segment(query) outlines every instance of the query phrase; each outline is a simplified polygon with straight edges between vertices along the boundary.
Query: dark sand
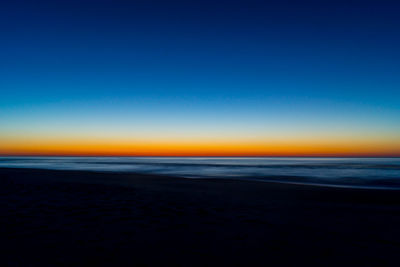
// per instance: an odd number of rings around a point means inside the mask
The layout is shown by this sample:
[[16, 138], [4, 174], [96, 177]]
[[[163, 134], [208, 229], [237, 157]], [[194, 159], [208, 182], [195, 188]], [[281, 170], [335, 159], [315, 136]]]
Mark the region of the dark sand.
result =
[[400, 266], [400, 191], [394, 191], [330, 188], [273, 183], [226, 180], [199, 180], [131, 174], [15, 169], [2, 168], [0, 172], [0, 229], [1, 241], [0, 266], [140, 266], [144, 265], [163, 266], [169, 264], [173, 266], [274, 266], [278, 265], [301, 266]]

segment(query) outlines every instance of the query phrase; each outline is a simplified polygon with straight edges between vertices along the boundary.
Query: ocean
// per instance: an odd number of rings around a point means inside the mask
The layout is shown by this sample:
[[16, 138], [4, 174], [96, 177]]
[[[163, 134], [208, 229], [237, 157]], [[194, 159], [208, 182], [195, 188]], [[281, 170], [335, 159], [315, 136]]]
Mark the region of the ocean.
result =
[[303, 158], [231, 157], [0, 157], [0, 167], [17, 168], [29, 168], [63, 170], [77, 170], [111, 172], [128, 172], [144, 174], [151, 174], [203, 179], [209, 178], [220, 179], [237, 179], [280, 182], [287, 183], [311, 184], [321, 186], [393, 189], [400, 189], [400, 158]]

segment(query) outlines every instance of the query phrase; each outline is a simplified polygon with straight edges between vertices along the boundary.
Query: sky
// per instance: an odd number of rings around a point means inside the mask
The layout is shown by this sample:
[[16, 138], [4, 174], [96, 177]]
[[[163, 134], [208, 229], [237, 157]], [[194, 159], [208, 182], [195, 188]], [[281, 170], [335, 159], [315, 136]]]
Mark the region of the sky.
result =
[[207, 156], [400, 156], [400, 4], [395, 1], [210, 1], [112, 1], [107, 0], [31, 1], [8, 0], [0, 2], [0, 155]]

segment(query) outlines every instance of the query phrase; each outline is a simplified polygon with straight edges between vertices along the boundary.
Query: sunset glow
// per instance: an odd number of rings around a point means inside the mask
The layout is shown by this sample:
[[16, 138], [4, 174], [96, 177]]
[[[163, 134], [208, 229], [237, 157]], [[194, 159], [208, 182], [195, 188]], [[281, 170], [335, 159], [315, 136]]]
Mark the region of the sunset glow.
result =
[[[400, 156], [400, 102], [398, 13], [383, 5], [377, 9], [362, 5], [334, 8], [316, 3], [302, 7], [274, 3], [249, 5], [246, 9], [243, 3], [213, 4], [201, 11], [189, 3], [164, 3], [152, 4], [136, 1], [111, 5], [108, 1], [76, 3], [66, 1], [47, 8], [33, 4], [19, 5], [10, 1], [0, 19], [13, 30], [5, 31], [0, 45], [2, 56], [0, 63], [0, 155], [78, 155], [163, 156]], [[376, 11], [375, 18], [368, 15], [371, 9]]]
[[48, 138], [44, 139], [40, 138], [28, 138], [23, 139], [9, 138], [3, 138], [1, 145], [1, 155], [53, 155], [76, 156], [390, 156], [399, 156], [398, 152], [400, 148], [400, 144], [399, 140], [367, 140], [357, 139], [327, 140], [289, 139], [253, 140], [249, 141], [245, 140], [230, 140], [226, 141], [202, 140], [187, 141], [171, 140], [121, 139], [109, 140], [111, 139], [96, 139]]

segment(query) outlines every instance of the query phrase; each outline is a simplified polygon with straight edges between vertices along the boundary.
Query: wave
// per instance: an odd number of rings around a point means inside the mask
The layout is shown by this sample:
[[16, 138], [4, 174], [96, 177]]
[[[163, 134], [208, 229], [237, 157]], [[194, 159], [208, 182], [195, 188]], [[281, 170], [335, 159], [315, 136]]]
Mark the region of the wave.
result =
[[[298, 163], [299, 159], [295, 158], [292, 162], [278, 164], [274, 164], [266, 161], [261, 164], [252, 162], [248, 163], [235, 159], [236, 162], [232, 163], [217, 162], [213, 163], [195, 162], [166, 162], [162, 160], [144, 158], [144, 160], [120, 160], [120, 157], [116, 160], [107, 157], [100, 161], [97, 161], [89, 157], [84, 160], [74, 160], [67, 157], [60, 158], [0, 158], [0, 163], [27, 163], [25, 164], [34, 163], [59, 163], [82, 164], [105, 165], [134, 165], [136, 164], [154, 166], [193, 167], [203, 166], [204, 167], [217, 167], [240, 168], [246, 167], [271, 169], [276, 168], [303, 168], [316, 169], [320, 168], [331, 169], [345, 168], [354, 169], [383, 169], [400, 170], [400, 160], [396, 160], [395, 164], [380, 164], [365, 162], [356, 163], [344, 162], [322, 163], [312, 162], [304, 164]], [[213, 161], [218, 161], [218, 159], [212, 158]]]
[[0, 157], [0, 167], [29, 168], [55, 169], [66, 170], [82, 170], [116, 172], [129, 172], [168, 175], [190, 178], [243, 179], [248, 179], [260, 181], [270, 181], [315, 184], [338, 186], [356, 186], [377, 187], [400, 188], [400, 158], [394, 158], [264, 158], [209, 158], [205, 157], [199, 158], [170, 158], [148, 157], [144, 158], [132, 157]]

